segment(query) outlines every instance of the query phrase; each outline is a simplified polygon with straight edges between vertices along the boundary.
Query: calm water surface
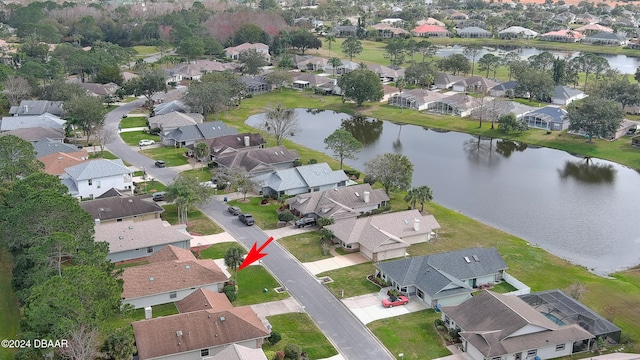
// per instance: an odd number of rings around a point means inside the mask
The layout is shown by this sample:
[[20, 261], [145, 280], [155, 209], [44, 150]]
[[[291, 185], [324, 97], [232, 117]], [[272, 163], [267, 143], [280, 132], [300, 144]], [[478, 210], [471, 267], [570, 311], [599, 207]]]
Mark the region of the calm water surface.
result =
[[[366, 124], [345, 123], [345, 127], [366, 145], [355, 160], [345, 160], [349, 165], [364, 171], [364, 162], [377, 154], [388, 152], [398, 152], [407, 156], [414, 165], [413, 185], [428, 185], [433, 189], [435, 202], [525, 239], [546, 249], [556, 255], [586, 267], [600, 275], [640, 264], [640, 229], [637, 225], [637, 216], [640, 209], [640, 173], [615, 163], [596, 159], [587, 165], [583, 159], [561, 151], [543, 148], [537, 148], [497, 139], [479, 139], [468, 134], [452, 132], [439, 132], [412, 125], [398, 125], [391, 122], [370, 119]], [[300, 144], [327, 153], [323, 139], [341, 125], [348, 115], [325, 110], [315, 114], [305, 109], [297, 109], [302, 131], [292, 139]], [[254, 115], [245, 122], [251, 126], [260, 122], [261, 115]], [[474, 245], [474, 239], [469, 239], [470, 246]], [[618, 141], [629, 141], [625, 138]]]

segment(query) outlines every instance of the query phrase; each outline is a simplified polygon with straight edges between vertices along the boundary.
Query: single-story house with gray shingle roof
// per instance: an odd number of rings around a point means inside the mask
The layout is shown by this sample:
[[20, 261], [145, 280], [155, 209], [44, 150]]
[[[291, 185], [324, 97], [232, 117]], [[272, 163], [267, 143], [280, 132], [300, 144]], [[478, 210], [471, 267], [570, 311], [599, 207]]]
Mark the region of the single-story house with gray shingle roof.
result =
[[295, 195], [308, 192], [314, 192], [328, 190], [336, 187], [345, 186], [348, 179], [347, 175], [341, 170], [332, 170], [327, 163], [318, 163], [320, 164], [305, 165], [287, 169], [283, 169], [260, 175], [254, 177], [254, 179], [260, 186], [260, 191], [265, 194], [288, 195]]
[[458, 330], [462, 343], [462, 348], [468, 358], [473, 360], [496, 359], [550, 359], [560, 357], [570, 357], [573, 353], [587, 350], [594, 336], [577, 324], [559, 324], [551, 320], [542, 308], [534, 308], [518, 297], [487, 291], [483, 291], [457, 306], [448, 306], [442, 307], [442, 318], [448, 328]]
[[339, 243], [341, 247], [347, 251], [358, 251], [375, 262], [405, 256], [406, 250], [411, 244], [423, 243], [437, 237], [437, 232], [440, 226], [433, 215], [421, 215], [417, 209], [382, 214], [358, 218], [352, 217], [340, 219], [333, 224], [325, 227], [333, 232], [335, 241]]
[[465, 78], [458, 81], [453, 84], [452, 89], [459, 92], [484, 93], [487, 93], [494, 87], [499, 84], [497, 82], [480, 76], [472, 76], [474, 77]]
[[116, 84], [111, 82], [106, 84], [90, 83], [77, 83], [80, 87], [84, 88], [89, 96], [102, 97], [108, 95], [115, 95], [116, 91], [121, 87]]
[[359, 69], [359, 64], [355, 62], [347, 60], [342, 60], [342, 63], [335, 68], [335, 72], [333, 67], [329, 64], [324, 67], [324, 71], [327, 73], [339, 75], [343, 75], [355, 70]]
[[[217, 137], [203, 140], [210, 148], [210, 158], [214, 159], [217, 157], [228, 155], [241, 151], [259, 148], [264, 148], [266, 142], [260, 133], [241, 133], [239, 134], [235, 134]], [[197, 143], [196, 143], [185, 146], [189, 149], [189, 154], [191, 157]]]
[[103, 224], [106, 222], [121, 222], [124, 220], [132, 220], [136, 222], [160, 218], [160, 214], [165, 210], [148, 196], [126, 196], [113, 189], [115, 196], [97, 198], [93, 200], [80, 202], [80, 206], [91, 215], [94, 220]]
[[190, 107], [180, 100], [175, 100], [164, 103], [161, 103], [154, 106], [151, 114], [152, 118], [154, 116], [164, 115], [172, 112], [189, 113], [190, 111]]
[[176, 146], [180, 147], [190, 145], [196, 142], [217, 137], [237, 134], [237, 130], [232, 127], [227, 127], [222, 121], [216, 121], [212, 122], [207, 122], [191, 125], [181, 126], [166, 133], [161, 133], [161, 142], [168, 146]]
[[574, 101], [582, 99], [589, 96], [580, 90], [576, 89], [566, 86], [556, 86], [552, 95], [552, 103], [559, 105], [567, 105]]
[[153, 130], [157, 128], [161, 129], [164, 133], [168, 132], [181, 126], [192, 125], [198, 124], [203, 122], [203, 115], [196, 113], [184, 113], [173, 111], [172, 112], [162, 115], [153, 116], [148, 119], [149, 123], [149, 128]]
[[500, 83], [491, 88], [489, 92], [491, 96], [496, 97], [511, 97], [511, 98], [515, 97], [515, 91], [517, 87], [518, 83], [517, 81], [508, 81], [506, 82]]
[[47, 113], [40, 115], [19, 116], [3, 117], [0, 123], [0, 132], [9, 131], [24, 128], [34, 128], [38, 127], [49, 128], [60, 131], [64, 131], [65, 125], [67, 121], [62, 119], [57, 116]]
[[172, 226], [164, 222], [159, 218], [153, 218], [142, 221], [135, 221], [131, 219], [119, 221], [113, 221], [105, 223], [101, 222], [96, 222], [95, 227], [95, 242], [107, 242], [109, 245], [109, 252], [106, 258], [114, 262], [130, 260], [148, 256], [158, 251], [168, 245], [170, 245], [183, 249], [190, 249], [192, 237], [187, 233], [185, 224]]
[[62, 143], [66, 136], [63, 130], [59, 129], [48, 128], [42, 127], [36, 127], [32, 128], [22, 128], [0, 133], [0, 136], [11, 135], [17, 136], [21, 138], [26, 141], [33, 143], [46, 138], [50, 140], [55, 142]]
[[64, 114], [63, 105], [62, 101], [34, 100], [22, 100], [18, 106], [11, 106], [9, 113], [14, 116], [26, 116], [41, 115], [47, 113], [57, 116], [61, 116]]
[[457, 31], [458, 35], [462, 38], [490, 38], [493, 36], [492, 33], [486, 30], [479, 27], [471, 26], [472, 27], [467, 27], [459, 30]]
[[321, 217], [334, 218], [354, 217], [366, 212], [385, 206], [390, 199], [383, 189], [372, 189], [368, 183], [344, 187], [340, 187], [320, 192], [315, 192], [299, 194], [286, 200], [292, 212], [297, 216], [319, 218]]
[[378, 64], [371, 64], [367, 66], [368, 70], [373, 72], [380, 77], [382, 82], [393, 82], [400, 78], [405, 76], [405, 68], [399, 68], [395, 69], [390, 67]]
[[256, 176], [261, 174], [270, 173], [276, 170], [293, 168], [293, 162], [301, 157], [296, 150], [290, 150], [281, 145], [276, 147], [264, 148], [255, 148], [223, 154], [216, 156], [214, 160], [218, 165], [228, 168], [234, 168], [241, 167], [251, 174]]
[[457, 305], [470, 298], [472, 293], [482, 286], [489, 286], [503, 280], [504, 271], [508, 268], [504, 260], [495, 248], [482, 248], [478, 247], [434, 254], [379, 263], [376, 263], [377, 273], [384, 281], [389, 281], [396, 290], [405, 295], [414, 295], [431, 307]]
[[528, 113], [523, 116], [522, 119], [529, 127], [548, 130], [560, 131], [568, 129], [570, 123], [567, 115], [567, 111], [559, 107], [547, 106]]
[[[48, 138], [44, 138], [33, 143], [33, 146], [36, 153], [36, 157], [38, 158], [49, 155], [55, 153], [75, 153], [79, 151], [78, 147], [76, 145], [59, 142]], [[83, 151], [86, 153], [86, 150]]]
[[116, 159], [112, 160], [106, 159], [96, 159], [64, 169], [66, 174], [62, 176], [62, 181], [69, 189], [72, 196], [80, 198], [91, 198], [99, 196], [105, 192], [112, 188], [128, 190], [129, 192], [133, 192], [133, 171], [124, 165], [121, 159]]
[[468, 116], [475, 110], [490, 103], [493, 99], [492, 97], [476, 98], [464, 93], [458, 93], [435, 102], [429, 110], [437, 113], [441, 113], [449, 115], [464, 117]]
[[302, 57], [296, 57], [296, 59], [301, 59], [295, 63], [296, 67], [301, 70], [305, 70], [316, 71], [322, 70], [328, 64], [328, 60], [324, 58], [315, 56], [306, 56]]
[[455, 83], [466, 78], [462, 77], [464, 76], [453, 75], [445, 73], [440, 73], [436, 79], [434, 83], [438, 89], [448, 89], [452, 88]]
[[623, 46], [628, 44], [628, 40], [626, 37], [616, 33], [608, 32], [601, 32], [590, 36], [582, 40], [582, 43], [587, 44], [599, 45], [618, 46]]
[[147, 257], [149, 264], [129, 267], [122, 272], [123, 292], [122, 296], [124, 304], [130, 304], [136, 308], [140, 308], [173, 302], [181, 300], [195, 291], [202, 288], [219, 293], [230, 276], [226, 269], [222, 270], [212, 259], [197, 259], [189, 249], [185, 249], [170, 245], [167, 245]]
[[331, 78], [327, 76], [321, 76], [316, 74], [310, 73], [303, 73], [298, 75], [293, 78], [292, 87], [295, 89], [321, 88], [333, 88], [337, 83], [336, 79]]
[[249, 94], [259, 94], [269, 92], [273, 89], [273, 85], [267, 81], [264, 77], [241, 76], [239, 81], [246, 86], [247, 92]]
[[413, 89], [409, 90], [406, 90], [401, 93], [398, 93], [390, 97], [389, 101], [389, 105], [409, 108], [419, 110], [419, 111], [428, 109], [436, 102], [448, 96], [439, 92], [431, 91], [424, 89]]

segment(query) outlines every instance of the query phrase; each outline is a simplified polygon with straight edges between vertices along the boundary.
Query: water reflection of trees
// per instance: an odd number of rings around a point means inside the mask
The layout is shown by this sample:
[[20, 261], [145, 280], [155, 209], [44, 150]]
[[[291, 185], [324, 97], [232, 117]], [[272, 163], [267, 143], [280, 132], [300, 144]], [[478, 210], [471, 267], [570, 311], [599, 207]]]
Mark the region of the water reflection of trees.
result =
[[357, 114], [347, 119], [343, 119], [341, 124], [342, 128], [348, 131], [359, 141], [365, 146], [373, 144], [380, 138], [383, 128], [383, 123], [381, 120], [373, 118], [368, 118], [361, 114]]
[[320, 109], [306, 109], [306, 112], [314, 115], [324, 112], [326, 110]]
[[509, 158], [513, 152], [517, 151], [518, 152], [522, 152], [529, 147], [526, 143], [519, 143], [514, 141], [508, 140], [498, 140], [496, 144], [496, 152], [506, 158]]
[[591, 184], [608, 183], [612, 183], [615, 178], [616, 169], [610, 164], [605, 164], [595, 163], [587, 159], [578, 162], [566, 161], [564, 168], [558, 170], [561, 179], [566, 180], [564, 179], [572, 178], [580, 182]]
[[496, 148], [493, 143], [495, 139], [489, 137], [475, 136], [463, 142], [463, 148], [467, 155], [468, 159], [477, 164], [483, 164], [491, 166], [497, 164], [500, 158], [493, 155], [496, 150]]

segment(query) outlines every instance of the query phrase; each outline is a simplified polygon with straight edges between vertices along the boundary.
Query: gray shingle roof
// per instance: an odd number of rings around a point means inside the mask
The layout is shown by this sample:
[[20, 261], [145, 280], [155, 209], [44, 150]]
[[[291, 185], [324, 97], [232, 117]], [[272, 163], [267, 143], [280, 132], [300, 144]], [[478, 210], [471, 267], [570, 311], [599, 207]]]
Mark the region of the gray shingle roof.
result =
[[544, 119], [548, 121], [561, 122], [565, 121], [565, 116], [567, 115], [567, 111], [563, 109], [558, 107], [547, 106], [542, 108], [538, 109], [527, 114], [529, 116], [536, 116]]
[[243, 167], [250, 173], [257, 171], [263, 171], [267, 169], [272, 169], [272, 165], [291, 163], [300, 157], [297, 151], [288, 149], [281, 145], [281, 146], [266, 148], [254, 148], [221, 155], [215, 158], [217, 163], [228, 168]]
[[20, 116], [41, 115], [45, 113], [49, 113], [58, 116], [62, 116], [64, 112], [62, 107], [63, 103], [60, 101], [36, 100], [22, 100], [19, 106], [12, 106], [9, 114], [16, 116]]
[[[444, 287], [452, 283], [459, 286], [451, 290], [445, 290], [451, 293], [470, 292], [471, 288], [461, 281], [497, 273], [507, 268], [506, 264], [495, 248], [482, 248], [478, 247], [411, 258], [375, 264], [375, 266], [403, 286], [414, 285], [433, 297], [439, 294], [444, 294]], [[471, 261], [466, 262], [465, 257]], [[474, 257], [478, 258], [477, 262]]]
[[153, 107], [153, 116], [164, 115], [175, 111], [176, 112], [186, 113], [190, 112], [190, 107], [179, 100], [175, 100], [159, 104]]
[[490, 34], [490, 32], [486, 30], [479, 27], [467, 27], [460, 30], [458, 30], [458, 34], [463, 34], [470, 33], [468, 34], [475, 33]]
[[126, 220], [119, 222], [100, 223], [95, 226], [95, 242], [107, 242], [109, 245], [109, 252], [110, 254], [148, 247], [174, 243], [176, 242], [190, 240], [192, 237], [184, 232], [180, 231], [175, 227], [169, 226], [164, 226], [162, 220], [157, 218], [141, 221]]
[[1, 133], [0, 132], [0, 136], [13, 135], [17, 136], [27, 141], [31, 142], [35, 142], [42, 139], [46, 138], [55, 139], [64, 139], [65, 137], [64, 131], [61, 129], [48, 128], [38, 127], [33, 128], [25, 128], [17, 129]]
[[320, 186], [349, 180], [344, 171], [340, 170], [333, 171], [327, 163], [319, 163], [304, 166], [300, 166], [296, 168], [304, 180], [308, 185], [310, 187]]
[[[319, 216], [329, 217], [338, 210], [353, 211], [358, 212], [359, 208], [371, 206], [373, 204], [379, 204], [384, 201], [389, 201], [388, 195], [381, 189], [372, 189], [368, 183], [345, 187], [341, 187], [321, 192], [316, 192], [301, 194], [287, 200], [291, 207], [303, 214], [315, 213]], [[369, 192], [369, 202], [364, 202], [364, 196], [365, 192]]]
[[169, 132], [168, 134], [164, 135], [164, 138], [173, 139], [179, 142], [186, 141], [193, 141], [216, 138], [217, 137], [237, 134], [237, 130], [232, 127], [228, 127], [220, 121], [215, 121], [213, 122], [208, 122], [191, 125], [181, 126]]
[[53, 153], [59, 153], [57, 152], [68, 153], [77, 152], [78, 148], [72, 144], [63, 143], [48, 138], [44, 138], [33, 143], [34, 150], [36, 153], [36, 157], [38, 158], [49, 155]]
[[165, 129], [171, 129], [176, 128], [181, 126], [192, 125], [202, 122], [203, 118], [201, 114], [193, 113], [183, 113], [174, 111], [169, 113], [152, 117], [149, 118], [149, 123], [151, 128], [157, 127]]
[[598, 33], [588, 37], [587, 39], [600, 40], [608, 40], [621, 41], [626, 41], [627, 39], [623, 36], [615, 33], [609, 32], [602, 32]]
[[133, 174], [132, 170], [125, 166], [121, 159], [116, 159], [112, 160], [106, 159], [99, 159], [90, 161], [65, 169], [68, 175], [76, 181], [92, 179], [96, 179], [118, 175]]
[[19, 116], [3, 117], [0, 126], [0, 131], [8, 131], [23, 128], [32, 128], [39, 127], [59, 129], [63, 129], [66, 122], [53, 114], [45, 113], [41, 115]]
[[108, 220], [123, 218], [132, 218], [135, 216], [140, 216], [153, 213], [161, 213], [165, 210], [153, 201], [146, 201], [140, 196], [113, 196], [80, 202], [80, 206], [86, 211], [92, 215], [93, 219]]
[[553, 98], [564, 99], [566, 100], [578, 95], [583, 94], [583, 92], [577, 89], [572, 88], [567, 86], [555, 86], [554, 91], [552, 96]]

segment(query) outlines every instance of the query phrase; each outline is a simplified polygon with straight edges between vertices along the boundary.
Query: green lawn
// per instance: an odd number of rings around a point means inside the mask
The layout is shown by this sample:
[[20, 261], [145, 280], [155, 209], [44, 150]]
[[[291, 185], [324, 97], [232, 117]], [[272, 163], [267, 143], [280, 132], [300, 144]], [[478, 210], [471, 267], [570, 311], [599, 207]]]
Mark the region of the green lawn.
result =
[[213, 244], [200, 252], [200, 257], [203, 259], [207, 258], [210, 259], [223, 259], [228, 249], [234, 246], [241, 247], [243, 246], [236, 242], [225, 242], [223, 243], [219, 243]]
[[[107, 328], [113, 329], [125, 327], [130, 326], [131, 322], [142, 320], [144, 319], [144, 309], [140, 308], [119, 316], [113, 317], [106, 325]], [[177, 314], [178, 310], [173, 302], [165, 304], [158, 305], [152, 306], [152, 314], [153, 318]]]
[[433, 359], [451, 355], [450, 351], [445, 347], [441, 337], [437, 332], [434, 325], [434, 320], [440, 318], [440, 314], [435, 313], [433, 310], [425, 310], [396, 317], [378, 320], [366, 325], [391, 352], [395, 356], [403, 352], [405, 359]]
[[350, 297], [377, 292], [381, 289], [380, 288], [366, 279], [367, 276], [375, 272], [375, 266], [370, 262], [325, 272], [317, 275], [317, 277], [329, 276], [335, 281], [326, 285], [329, 289], [336, 297], [340, 296], [342, 290], [344, 290], [344, 297]]
[[[17, 300], [11, 285], [11, 278], [12, 264], [11, 256], [8, 250], [4, 245], [0, 245], [0, 271], [3, 275], [0, 278], [0, 339], [15, 339], [19, 329], [20, 317], [20, 309], [19, 311]], [[0, 348], [0, 360], [9, 360], [13, 359], [14, 352], [10, 349]]]
[[142, 182], [136, 183], [135, 194], [152, 194], [158, 192], [165, 191], [166, 186], [158, 181], [152, 180]]
[[158, 48], [154, 46], [144, 46], [140, 45], [138, 46], [134, 46], [133, 48], [136, 52], [138, 57], [139, 56], [146, 56], [154, 54], [159, 52]]
[[[251, 265], [238, 272], [238, 277], [237, 281], [238, 289], [238, 298], [233, 302], [234, 306], [250, 305], [280, 300], [291, 297], [288, 293], [277, 293], [273, 289], [281, 286], [273, 276], [265, 269], [260, 265]], [[265, 287], [268, 291], [264, 292]]]
[[155, 160], [162, 160], [166, 162], [167, 166], [177, 166], [184, 165], [189, 163], [187, 159], [183, 154], [185, 149], [180, 148], [168, 147], [165, 146], [161, 147], [141, 150], [140, 153], [146, 156]]
[[121, 120], [119, 125], [123, 128], [130, 128], [147, 127], [147, 120], [146, 116], [128, 116], [128, 117]]
[[301, 347], [303, 351], [307, 353], [310, 359], [318, 359], [327, 358], [338, 354], [334, 347], [331, 345], [324, 335], [306, 313], [289, 313], [280, 315], [271, 316], [267, 318], [271, 325], [273, 330], [279, 333], [282, 337], [281, 341], [274, 345], [267, 342], [263, 345], [263, 351], [276, 351], [283, 350], [287, 344], [295, 344]]
[[284, 247], [295, 257], [302, 262], [311, 262], [333, 257], [330, 254], [324, 255], [320, 243], [320, 234], [316, 231], [290, 236], [276, 240]]
[[114, 160], [112, 159], [118, 159], [118, 157], [112, 153], [107, 150], [104, 150], [102, 153], [99, 149], [99, 147], [97, 147], [97, 151], [94, 153], [90, 153], [90, 158], [101, 158]]
[[160, 137], [157, 135], [153, 135], [145, 133], [142, 131], [133, 131], [131, 132], [120, 132], [119, 134], [123, 141], [130, 146], [138, 146], [139, 141], [144, 139], [148, 139], [153, 140], [156, 142], [160, 142]]
[[138, 98], [133, 96], [129, 96], [121, 100], [119, 100], [119, 102], [124, 103], [129, 103], [138, 100]]
[[198, 163], [197, 167], [194, 169], [184, 171], [180, 172], [180, 176], [183, 176], [189, 178], [198, 180], [200, 182], [210, 181], [211, 179], [211, 173], [208, 168], [209, 167], [198, 167], [201, 165]]
[[276, 211], [279, 206], [277, 202], [272, 200], [269, 205], [260, 205], [261, 197], [246, 198], [250, 202], [243, 202], [240, 200], [233, 200], [228, 202], [229, 206], [239, 206], [243, 212], [252, 214], [256, 221], [256, 225], [260, 226], [263, 229], [276, 229], [278, 220]]
[[[208, 235], [222, 233], [223, 231], [215, 222], [205, 215], [199, 210], [195, 208], [191, 208], [188, 213], [188, 222], [187, 231], [193, 234], [204, 235]], [[176, 206], [173, 204], [169, 204], [162, 207], [166, 210], [161, 214], [161, 218], [173, 225], [178, 224]], [[197, 244], [192, 244], [193, 246], [197, 246]]]

